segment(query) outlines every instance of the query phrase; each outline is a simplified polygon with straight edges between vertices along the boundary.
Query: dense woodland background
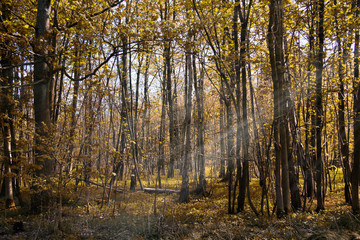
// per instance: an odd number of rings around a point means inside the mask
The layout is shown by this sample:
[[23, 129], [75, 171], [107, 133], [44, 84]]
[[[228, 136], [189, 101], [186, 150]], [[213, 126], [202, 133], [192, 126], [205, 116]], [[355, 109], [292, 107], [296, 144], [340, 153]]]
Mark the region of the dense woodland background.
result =
[[282, 218], [293, 212], [313, 210], [321, 212], [327, 209], [327, 195], [335, 189], [341, 189], [341, 204], [350, 205], [355, 216], [359, 215], [360, 135], [359, 43], [359, 0], [269, 0], [265, 1], [249, 0], [220, 1], [212, 0], [128, 0], [36, 1], [9, 0], [1, 2], [0, 34], [1, 146], [1, 194], [5, 200], [4, 208], [28, 207], [33, 213], [45, 212], [49, 206], [61, 212], [67, 195], [76, 193], [85, 200], [88, 207], [96, 187], [102, 189], [101, 206], [115, 202], [116, 194], [129, 189], [160, 193], [167, 190], [180, 190], [177, 201], [181, 203], [192, 202], [192, 195], [210, 197], [214, 192], [211, 183], [222, 183], [222, 197], [227, 199], [225, 205], [221, 205], [228, 213], [249, 212], [256, 215], [273, 215]]

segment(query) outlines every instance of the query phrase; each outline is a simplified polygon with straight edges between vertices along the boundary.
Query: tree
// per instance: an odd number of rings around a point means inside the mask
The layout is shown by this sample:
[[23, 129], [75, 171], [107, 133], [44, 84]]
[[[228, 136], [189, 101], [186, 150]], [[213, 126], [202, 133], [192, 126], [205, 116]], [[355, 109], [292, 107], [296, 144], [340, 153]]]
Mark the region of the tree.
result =
[[284, 91], [284, 74], [285, 66], [284, 62], [283, 41], [283, 4], [282, 0], [272, 0], [269, 5], [270, 15], [268, 30], [268, 46], [269, 50], [274, 93], [274, 128], [275, 160], [275, 178], [277, 216], [281, 217], [289, 212], [291, 208], [290, 205], [290, 189], [288, 165], [288, 141], [286, 133], [286, 107], [284, 99], [285, 98]]
[[[1, 79], [0, 86], [2, 87], [0, 95], [0, 113], [1, 125], [2, 139], [4, 151], [4, 178], [3, 185], [5, 189], [6, 207], [7, 208], [13, 207], [15, 205], [14, 201], [13, 180], [11, 166], [13, 162], [12, 142], [15, 137], [11, 132], [11, 127], [13, 124], [13, 110], [12, 95], [13, 97], [12, 88], [13, 80], [12, 57], [11, 50], [9, 50], [10, 46], [10, 39], [6, 39], [0, 46], [1, 50], [1, 58], [0, 62], [1, 66], [1, 71], [0, 75]], [[0, 21], [3, 26], [4, 35], [7, 31], [6, 27], [4, 27], [4, 21], [9, 21], [10, 10], [10, 6], [7, 4], [2, 4], [2, 15]]]
[[194, 57], [191, 53], [190, 42], [193, 37], [191, 31], [188, 34], [186, 49], [185, 58], [185, 94], [184, 96], [185, 100], [184, 104], [185, 108], [185, 117], [184, 121], [185, 135], [185, 139], [184, 158], [182, 172], [182, 181], [180, 194], [179, 198], [179, 202], [183, 203], [185, 202], [189, 202], [189, 166], [191, 159], [191, 129], [192, 107], [192, 90], [194, 78], [194, 71], [192, 62], [192, 58]]
[[204, 143], [205, 145], [204, 138], [205, 133], [204, 110], [204, 75], [202, 69], [200, 76], [197, 76], [196, 67], [196, 60], [195, 55], [192, 60], [192, 64], [194, 71], [194, 85], [197, 107], [197, 124], [198, 128], [197, 137], [197, 151], [199, 171], [199, 179], [197, 188], [195, 191], [200, 194], [205, 194], [206, 192], [205, 165], [205, 150]]
[[[359, 214], [360, 210], [359, 205], [359, 191], [358, 187], [359, 183], [360, 167], [360, 137], [359, 139], [360, 133], [360, 95], [359, 72], [359, 29], [357, 24], [355, 29], [355, 33], [354, 56], [354, 80], [353, 84], [354, 92], [354, 103], [353, 107], [354, 115], [354, 152], [351, 178], [352, 194], [352, 209], [355, 214]], [[360, 0], [357, 0], [355, 6], [355, 13], [356, 19], [359, 15]]]
[[[338, 10], [335, 14], [336, 32], [336, 39], [338, 50], [338, 75], [339, 83], [338, 102], [338, 136], [340, 148], [340, 156], [342, 160], [343, 164], [343, 171], [345, 187], [344, 189], [345, 199], [346, 203], [351, 203], [351, 196], [350, 187], [351, 189], [350, 180], [350, 175], [349, 152], [349, 146], [348, 139], [346, 134], [345, 109], [345, 74], [345, 70], [343, 66], [346, 64], [347, 58], [347, 46], [346, 39], [343, 41], [341, 38], [342, 32], [339, 23]], [[334, 0], [335, 7], [339, 7], [336, 0]]]
[[322, 119], [323, 115], [322, 100], [322, 86], [323, 70], [324, 48], [324, 17], [325, 5], [324, 0], [319, 0], [317, 3], [318, 22], [317, 23], [317, 40], [316, 73], [316, 86], [315, 90], [316, 98], [315, 106], [316, 118], [316, 154], [315, 169], [316, 189], [317, 207], [317, 211], [324, 210], [324, 191], [322, 183], [323, 181], [323, 171], [322, 148]]
[[[38, 0], [35, 33], [35, 43], [33, 47], [34, 53], [34, 104], [35, 126], [35, 163], [40, 167], [36, 172], [37, 177], [41, 178], [45, 177], [48, 182], [50, 178], [54, 173], [54, 161], [50, 156], [47, 147], [49, 145], [48, 138], [51, 126], [50, 115], [50, 108], [49, 87], [52, 80], [51, 67], [49, 64], [49, 36], [50, 24], [51, 0]], [[50, 200], [49, 195], [50, 191], [45, 192], [41, 191], [40, 194], [34, 194], [32, 198], [32, 211], [39, 212], [41, 203], [45, 203]]]

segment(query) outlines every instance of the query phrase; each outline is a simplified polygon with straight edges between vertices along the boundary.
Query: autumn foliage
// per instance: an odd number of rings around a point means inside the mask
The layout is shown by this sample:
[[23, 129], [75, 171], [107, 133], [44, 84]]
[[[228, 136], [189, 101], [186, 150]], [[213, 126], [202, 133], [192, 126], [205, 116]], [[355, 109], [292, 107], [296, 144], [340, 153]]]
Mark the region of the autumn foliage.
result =
[[359, 1], [289, 0], [234, 0], [230, 1], [188, 0], [95, 1], [7, 0], [0, 5], [0, 187], [0, 211], [3, 217], [0, 221], [0, 232], [6, 239], [19, 238], [40, 239], [44, 238], [75, 239], [262, 239], [266, 238], [301, 239], [357, 239], [359, 223], [360, 129], [359, 40]]

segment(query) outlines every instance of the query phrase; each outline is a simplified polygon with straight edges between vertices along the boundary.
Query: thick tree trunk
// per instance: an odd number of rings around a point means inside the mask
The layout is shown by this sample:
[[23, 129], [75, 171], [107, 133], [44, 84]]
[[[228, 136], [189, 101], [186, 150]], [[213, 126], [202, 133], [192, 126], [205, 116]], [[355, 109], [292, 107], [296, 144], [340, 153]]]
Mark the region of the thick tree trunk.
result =
[[[354, 81], [353, 85], [354, 89], [354, 104], [353, 106], [354, 114], [354, 158], [351, 177], [352, 195], [352, 209], [355, 215], [360, 213], [359, 202], [359, 189], [360, 167], [360, 137], [359, 139], [360, 133], [360, 95], [359, 72], [359, 29], [360, 28], [356, 27], [355, 34], [354, 57]], [[357, 0], [356, 7], [359, 8], [360, 6], [360, 1]], [[359, 15], [359, 11], [357, 8], [356, 13], [356, 17], [360, 16]]]
[[[13, 108], [13, 103], [11, 102], [13, 98], [12, 86], [13, 82], [13, 71], [11, 67], [12, 59], [11, 52], [7, 50], [9, 47], [10, 41], [6, 39], [4, 43], [0, 44], [1, 52], [1, 73], [0, 86], [2, 87], [0, 95], [0, 117], [3, 146], [3, 150], [4, 176], [3, 186], [5, 190], [5, 194], [6, 208], [15, 207], [14, 199], [13, 182], [12, 171], [11, 166], [13, 163], [12, 142], [14, 142], [14, 135], [15, 131], [11, 131], [11, 126], [13, 123], [13, 118], [12, 114]], [[10, 9], [8, 4], [2, 4], [2, 13], [1, 17], [0, 22], [7, 21], [9, 20]]]
[[[36, 170], [36, 175], [41, 178], [45, 176], [48, 180], [54, 173], [54, 163], [53, 159], [49, 157], [47, 147], [49, 144], [48, 139], [50, 127], [50, 110], [49, 85], [52, 80], [51, 71], [48, 58], [49, 46], [49, 38], [48, 40], [50, 23], [51, 1], [49, 0], [39, 0], [37, 8], [36, 30], [35, 34], [36, 44], [34, 44], [34, 104], [35, 126], [35, 162], [40, 168]], [[31, 203], [31, 207], [34, 212], [40, 212], [40, 204], [48, 205], [51, 197], [51, 191], [49, 191], [33, 194]]]
[[47, 61], [48, 56], [49, 40], [46, 38], [49, 31], [50, 17], [51, 5], [49, 0], [38, 0], [36, 31], [35, 36], [37, 44], [34, 47], [34, 105], [36, 142], [35, 159], [36, 164], [40, 165], [42, 167], [37, 172], [37, 176], [44, 175], [50, 177], [54, 172], [54, 164], [53, 160], [47, 157], [46, 146], [47, 142], [43, 139], [47, 139], [50, 124], [49, 84], [52, 80], [51, 71]]
[[270, 11], [270, 15], [268, 33], [268, 43], [274, 91], [274, 126], [275, 162], [275, 184], [276, 192], [277, 216], [281, 217], [290, 211], [290, 189], [289, 180], [288, 157], [288, 139], [286, 131], [287, 125], [285, 92], [284, 71], [285, 69], [283, 47], [283, 4], [282, 0], [271, 0], [269, 7]]

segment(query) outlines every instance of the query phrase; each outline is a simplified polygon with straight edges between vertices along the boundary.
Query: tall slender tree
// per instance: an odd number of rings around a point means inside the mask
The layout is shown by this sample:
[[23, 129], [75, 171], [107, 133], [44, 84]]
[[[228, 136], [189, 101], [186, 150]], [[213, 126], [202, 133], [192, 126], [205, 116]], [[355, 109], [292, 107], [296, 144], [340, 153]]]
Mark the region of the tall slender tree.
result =
[[[51, 125], [50, 116], [50, 105], [49, 90], [50, 83], [53, 79], [51, 73], [51, 66], [49, 66], [49, 39], [50, 24], [51, 2], [50, 0], [38, 0], [35, 33], [35, 44], [33, 45], [34, 57], [34, 104], [35, 126], [35, 162], [39, 167], [36, 171], [36, 175], [41, 178], [45, 177], [49, 180], [54, 173], [54, 160], [49, 157], [49, 153], [47, 147], [49, 145], [48, 138]], [[51, 191], [40, 191], [42, 192], [33, 194], [32, 199], [32, 211], [39, 212], [41, 203], [46, 204], [50, 199], [48, 193]]]
[[316, 147], [315, 176], [316, 184], [317, 212], [325, 209], [324, 203], [323, 172], [322, 145], [322, 119], [323, 115], [322, 99], [323, 101], [322, 92], [323, 73], [324, 45], [324, 39], [325, 41], [324, 32], [324, 18], [325, 4], [324, 0], [319, 0], [317, 3], [317, 11], [318, 15], [317, 22], [317, 44], [316, 51], [317, 49], [316, 64], [316, 86], [315, 90], [316, 98], [315, 104], [316, 120]]

